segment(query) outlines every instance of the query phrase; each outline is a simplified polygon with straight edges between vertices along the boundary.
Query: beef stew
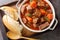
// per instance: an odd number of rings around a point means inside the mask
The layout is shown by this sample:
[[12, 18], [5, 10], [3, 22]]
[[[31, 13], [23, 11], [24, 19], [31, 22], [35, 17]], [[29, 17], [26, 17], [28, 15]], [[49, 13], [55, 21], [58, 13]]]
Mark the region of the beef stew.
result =
[[36, 30], [41, 30], [49, 26], [49, 25], [53, 18], [53, 13], [51, 8], [48, 3], [47, 3], [43, 0], [30, 0], [28, 1], [22, 6], [27, 5], [25, 7], [21, 8], [21, 17], [24, 24], [31, 29]]

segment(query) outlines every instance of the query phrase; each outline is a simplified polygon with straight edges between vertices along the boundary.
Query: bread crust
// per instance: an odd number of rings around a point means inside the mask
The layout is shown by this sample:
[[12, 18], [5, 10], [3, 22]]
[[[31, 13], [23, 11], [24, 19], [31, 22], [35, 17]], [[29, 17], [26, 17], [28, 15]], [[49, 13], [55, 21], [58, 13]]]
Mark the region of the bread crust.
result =
[[0, 9], [4, 11], [5, 13], [6, 14], [13, 18], [14, 20], [18, 20], [18, 14], [17, 9], [7, 6], [3, 6], [5, 7], [1, 7]]
[[10, 17], [11, 16], [5, 15], [4, 15], [2, 19], [3, 22], [6, 28], [11, 31], [15, 33], [21, 34], [19, 33], [21, 32], [23, 27], [20, 27], [22, 26], [18, 23], [20, 22], [18, 22]]

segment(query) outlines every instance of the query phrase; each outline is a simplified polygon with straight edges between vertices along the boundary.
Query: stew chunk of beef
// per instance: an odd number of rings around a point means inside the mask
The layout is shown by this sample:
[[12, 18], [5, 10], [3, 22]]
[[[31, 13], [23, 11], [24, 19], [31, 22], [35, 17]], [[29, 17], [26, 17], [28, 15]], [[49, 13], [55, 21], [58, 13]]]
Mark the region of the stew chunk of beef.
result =
[[39, 6], [45, 6], [45, 2], [44, 2], [41, 0], [39, 0], [37, 4]]
[[29, 4], [26, 8], [28, 12], [29, 10], [29, 13], [32, 9], [30, 5]]
[[35, 9], [34, 13], [33, 14], [34, 16], [39, 17], [41, 16], [41, 14], [39, 10], [40, 9]]
[[34, 18], [33, 21], [34, 24], [36, 24], [39, 18]]
[[49, 27], [49, 23], [47, 22], [44, 23], [39, 26], [39, 27], [41, 30], [47, 27], [48, 25]]
[[45, 22], [44, 18], [42, 16], [41, 21], [41, 23]]
[[27, 23], [27, 19], [26, 18], [22, 18], [23, 22], [26, 23]]

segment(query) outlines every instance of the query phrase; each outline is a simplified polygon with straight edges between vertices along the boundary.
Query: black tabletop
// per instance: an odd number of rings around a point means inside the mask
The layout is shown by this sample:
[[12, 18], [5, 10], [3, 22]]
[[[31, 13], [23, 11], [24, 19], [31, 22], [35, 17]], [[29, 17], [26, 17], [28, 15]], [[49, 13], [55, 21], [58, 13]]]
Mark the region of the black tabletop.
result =
[[[59, 22], [56, 28], [55, 28], [55, 30], [52, 31], [51, 30], [48, 30], [49, 31], [43, 32], [43, 33], [39, 33], [31, 37], [37, 38], [41, 40], [60, 40], [60, 25], [59, 25], [60, 24], [60, 0], [49, 0], [53, 4], [54, 7], [56, 12], [56, 17], [58, 19]], [[4, 40], [7, 40], [7, 37], [5, 37], [6, 35], [4, 34], [4, 30], [0, 30], [0, 31], [3, 31], [1, 36], [1, 32], [0, 32], [0, 40], [3, 40], [3, 38], [4, 38]], [[4, 26], [1, 23], [3, 23], [0, 21], [0, 27], [1, 25]], [[1, 27], [0, 29], [3, 28]], [[4, 37], [2, 38], [2, 36]], [[0, 19], [1, 20], [1, 19]], [[5, 29], [5, 28], [4, 29]], [[6, 33], [6, 32], [5, 33]]]

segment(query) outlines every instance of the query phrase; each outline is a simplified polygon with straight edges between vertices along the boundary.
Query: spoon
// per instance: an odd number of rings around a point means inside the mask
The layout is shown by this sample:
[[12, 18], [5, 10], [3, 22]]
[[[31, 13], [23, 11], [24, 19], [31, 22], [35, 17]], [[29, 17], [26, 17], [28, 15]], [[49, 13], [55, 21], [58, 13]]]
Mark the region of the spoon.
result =
[[9, 31], [8, 30], [7, 35], [10, 39], [20, 39], [24, 40], [22, 39], [29, 40], [40, 40], [38, 39], [37, 39], [25, 37], [22, 36], [21, 31], [20, 34], [17, 34], [13, 32]]

